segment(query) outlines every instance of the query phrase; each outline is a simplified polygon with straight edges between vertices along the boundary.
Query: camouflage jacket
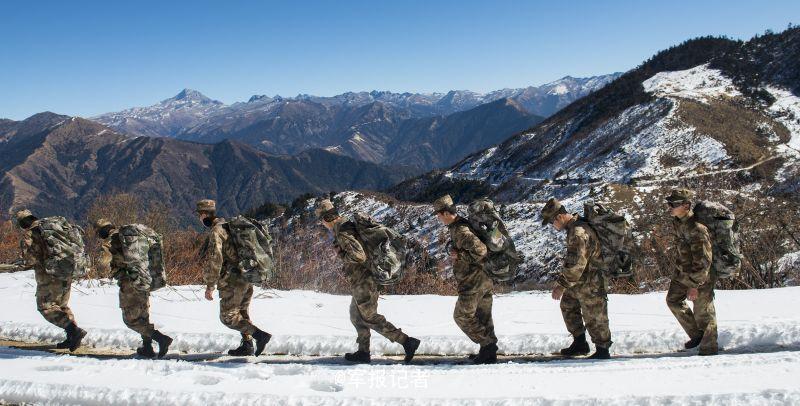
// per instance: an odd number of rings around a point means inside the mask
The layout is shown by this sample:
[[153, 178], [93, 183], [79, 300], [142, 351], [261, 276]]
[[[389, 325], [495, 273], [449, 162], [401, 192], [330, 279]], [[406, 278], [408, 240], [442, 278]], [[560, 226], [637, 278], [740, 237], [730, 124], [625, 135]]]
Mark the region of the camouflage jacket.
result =
[[108, 238], [103, 241], [101, 245], [101, 254], [97, 266], [101, 274], [110, 273], [113, 277], [119, 281], [125, 278], [130, 279], [131, 275], [130, 276], [125, 268], [125, 262], [122, 247], [122, 242], [117, 230], [115, 228], [110, 234]]
[[221, 277], [225, 275], [224, 272], [228, 272], [236, 263], [236, 255], [235, 248], [232, 244], [228, 244], [228, 232], [224, 226], [225, 222], [225, 218], [217, 218], [207, 235], [205, 243], [201, 253], [201, 258], [204, 262], [203, 271], [203, 278], [204, 282], [208, 288], [215, 288]]
[[593, 265], [600, 260], [600, 244], [596, 233], [587, 224], [578, 222], [576, 215], [571, 222], [566, 225], [567, 236], [566, 241], [566, 253], [562, 270], [557, 277], [556, 282], [561, 286], [565, 288], [571, 288], [591, 280], [595, 273], [597, 268]]
[[459, 293], [469, 291], [481, 285], [489, 277], [483, 270], [483, 261], [488, 252], [487, 248], [481, 240], [477, 237], [464, 219], [460, 217], [448, 226], [451, 239], [452, 249], [456, 254], [453, 266], [453, 273], [458, 285], [458, 289]]
[[682, 219], [673, 218], [675, 244], [677, 257], [676, 264], [675, 279], [689, 288], [696, 288], [708, 281], [712, 259], [712, 245], [708, 230], [704, 225], [695, 221], [693, 212], [690, 211], [688, 215]]
[[364, 264], [367, 259], [366, 253], [362, 245], [356, 237], [357, 233], [354, 222], [348, 220], [335, 223], [333, 228], [334, 240], [334, 246], [340, 259], [343, 261], [343, 272], [350, 282], [354, 283], [357, 279], [370, 274]]
[[32, 230], [35, 226], [35, 222], [34, 225], [31, 229], [23, 231], [20, 241], [20, 253], [24, 263], [27, 268], [33, 268], [38, 273], [44, 272], [44, 261], [45, 249], [39, 244], [34, 242]]

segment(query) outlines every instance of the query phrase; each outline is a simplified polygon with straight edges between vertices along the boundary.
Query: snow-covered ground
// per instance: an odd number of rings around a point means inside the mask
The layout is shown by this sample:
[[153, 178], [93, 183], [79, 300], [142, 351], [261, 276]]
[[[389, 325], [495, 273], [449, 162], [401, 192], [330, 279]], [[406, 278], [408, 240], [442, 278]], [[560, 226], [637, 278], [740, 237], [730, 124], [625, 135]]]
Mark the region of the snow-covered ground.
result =
[[[158, 328], [176, 339], [168, 360], [95, 359], [0, 347], [0, 399], [8, 402], [126, 404], [235, 404], [254, 403], [326, 404], [499, 403], [551, 404], [589, 402], [604, 404], [633, 403], [795, 403], [800, 401], [800, 288], [747, 291], [718, 291], [717, 306], [722, 354], [716, 357], [695, 357], [693, 352], [678, 352], [686, 338], [665, 306], [663, 292], [640, 295], [611, 295], [609, 299], [614, 361], [598, 362], [577, 359], [535, 363], [569, 342], [557, 304], [544, 292], [519, 292], [495, 298], [494, 315], [501, 353], [539, 355], [512, 357], [508, 362], [492, 366], [457, 365], [452, 362], [437, 363], [423, 356], [413, 365], [405, 365], [379, 356], [401, 353], [401, 347], [374, 334], [372, 349], [378, 365], [352, 367], [338, 362], [341, 353], [355, 349], [355, 334], [347, 316], [348, 297], [301, 291], [258, 290], [250, 311], [255, 322], [275, 336], [266, 349], [270, 355], [242, 360], [188, 362], [196, 353], [200, 359], [237, 345], [238, 335], [218, 322], [218, 303], [201, 300], [202, 286], [161, 289], [152, 296], [152, 319]], [[458, 356], [476, 351], [451, 319], [455, 297], [425, 296], [388, 296], [381, 299], [379, 310], [406, 332], [423, 340], [419, 353]], [[140, 338], [122, 324], [115, 286], [96, 282], [74, 285], [71, 305], [81, 326], [90, 332], [84, 343], [91, 346], [132, 350]], [[45, 322], [35, 310], [33, 274], [25, 272], [0, 275], [0, 339], [53, 342], [61, 340], [63, 332]]]

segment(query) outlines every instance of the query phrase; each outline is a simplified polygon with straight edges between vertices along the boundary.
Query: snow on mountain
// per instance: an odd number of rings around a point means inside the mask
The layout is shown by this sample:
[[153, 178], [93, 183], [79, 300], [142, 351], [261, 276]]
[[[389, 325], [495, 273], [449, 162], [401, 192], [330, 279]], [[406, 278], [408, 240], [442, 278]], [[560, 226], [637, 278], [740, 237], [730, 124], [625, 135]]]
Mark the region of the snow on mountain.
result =
[[[230, 357], [220, 354], [239, 343], [239, 335], [218, 321], [218, 303], [202, 299], [204, 286], [167, 287], [151, 294], [151, 317], [157, 328], [175, 339], [164, 360], [126, 358], [140, 342], [140, 336], [124, 326], [119, 312], [117, 287], [105, 280], [75, 283], [70, 304], [80, 325], [89, 332], [83, 342], [109, 355], [103, 358], [63, 355], [0, 346], [0, 400], [11, 403], [118, 404], [429, 404], [566, 404], [580, 401], [596, 404], [666, 403], [743, 404], [795, 403], [799, 401], [800, 345], [799, 288], [715, 292], [722, 353], [714, 357], [698, 357], [695, 352], [681, 349], [686, 337], [664, 303], [665, 291], [639, 295], [609, 295], [609, 309], [613, 360], [594, 362], [586, 359], [554, 360], [548, 355], [570, 343], [557, 303], [545, 292], [536, 291], [497, 295], [494, 302], [494, 320], [501, 356], [498, 365], [465, 366], [465, 356], [478, 348], [464, 336], [452, 319], [455, 296], [382, 296], [379, 310], [404, 331], [422, 340], [417, 356], [411, 365], [401, 365], [398, 355], [403, 349], [374, 333], [372, 340], [373, 365], [341, 364], [339, 356], [355, 348], [355, 332], [347, 316], [350, 297], [312, 292], [256, 289], [250, 312], [253, 321], [274, 335], [262, 357]], [[0, 309], [15, 309], [0, 321], [0, 336], [4, 339], [54, 343], [63, 338], [63, 331], [46, 322], [36, 311], [34, 274], [29, 271], [0, 275], [0, 287], [12, 294], [0, 295]], [[691, 372], [703, 371], [702, 381]]]

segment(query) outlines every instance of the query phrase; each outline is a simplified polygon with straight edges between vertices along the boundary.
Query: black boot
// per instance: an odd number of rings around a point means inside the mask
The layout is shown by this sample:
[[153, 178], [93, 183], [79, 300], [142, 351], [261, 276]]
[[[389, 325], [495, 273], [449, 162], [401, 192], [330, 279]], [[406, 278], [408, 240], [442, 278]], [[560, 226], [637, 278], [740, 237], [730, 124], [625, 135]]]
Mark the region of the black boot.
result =
[[249, 337], [243, 336], [239, 347], [235, 349], [228, 350], [228, 355], [235, 356], [250, 356], [254, 355], [254, 348], [253, 341]]
[[497, 362], [497, 352], [498, 348], [496, 344], [492, 343], [482, 347], [481, 348], [478, 354], [473, 361], [474, 364], [493, 364]]
[[355, 363], [362, 363], [367, 364], [371, 362], [370, 354], [371, 353], [359, 350], [354, 353], [346, 353], [344, 357], [347, 361]]
[[136, 354], [142, 357], [151, 358], [155, 357], [155, 353], [152, 346], [152, 338], [142, 337], [143, 342], [141, 347], [137, 348]]
[[67, 332], [68, 340], [68, 348], [70, 352], [74, 352], [80, 346], [82, 339], [86, 336], [87, 332], [79, 327], [73, 322], [66, 328]]
[[404, 362], [409, 363], [413, 358], [420, 344], [420, 340], [412, 337], [407, 337], [406, 341], [404, 342], [403, 346], [405, 353]]
[[69, 329], [65, 329], [66, 336], [65, 340], [57, 344], [56, 344], [55, 348], [58, 349], [68, 349], [70, 345], [71, 339], [71, 331], [73, 331]]
[[702, 340], [703, 336], [703, 334], [702, 333], [699, 337], [691, 339], [684, 344], [684, 348], [688, 350], [688, 349], [692, 349], [698, 346]]
[[155, 340], [159, 344], [158, 358], [162, 358], [167, 354], [169, 347], [173, 341], [172, 337], [167, 336], [156, 330], [152, 335], [152, 340]]
[[588, 359], [592, 359], [601, 360], [610, 359], [610, 355], [609, 350], [610, 349], [606, 348], [597, 347], [595, 353], [588, 357]]
[[587, 355], [589, 352], [589, 345], [586, 339], [585, 333], [575, 337], [573, 343], [568, 347], [560, 350], [561, 355], [566, 356]]
[[257, 330], [253, 333], [253, 337], [256, 342], [256, 346], [254, 354], [256, 356], [260, 356], [262, 353], [265, 347], [270, 340], [272, 335], [261, 330]]

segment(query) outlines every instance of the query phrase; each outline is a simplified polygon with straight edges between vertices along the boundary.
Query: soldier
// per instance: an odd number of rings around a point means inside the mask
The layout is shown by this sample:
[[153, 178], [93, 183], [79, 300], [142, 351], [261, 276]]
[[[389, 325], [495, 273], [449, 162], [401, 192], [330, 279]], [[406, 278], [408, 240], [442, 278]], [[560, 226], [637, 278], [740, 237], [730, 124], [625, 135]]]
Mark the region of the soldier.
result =
[[[712, 244], [708, 229], [696, 220], [692, 208], [692, 192], [686, 189], [675, 189], [666, 199], [673, 222], [675, 242], [677, 254], [677, 265], [668, 290], [666, 299], [668, 306], [690, 339], [684, 346], [689, 349], [699, 346], [699, 355], [714, 355], [718, 354], [717, 327], [714, 302], [714, 287], [718, 276], [711, 270], [712, 258]], [[694, 302], [693, 310], [688, 307], [686, 299]]]
[[343, 271], [351, 287], [350, 319], [357, 332], [357, 338], [358, 350], [353, 353], [345, 353], [345, 360], [356, 363], [370, 363], [370, 330], [374, 330], [388, 339], [392, 342], [400, 343], [403, 347], [405, 354], [404, 362], [410, 362], [420, 344], [419, 340], [404, 333], [391, 323], [387, 321], [385, 317], [377, 312], [379, 294], [377, 284], [371, 272], [364, 264], [367, 259], [367, 254], [357, 236], [356, 226], [353, 221], [347, 220], [340, 215], [330, 200], [324, 199], [317, 203], [315, 213], [325, 227], [334, 234], [334, 246], [343, 263]]
[[119, 305], [122, 312], [123, 320], [127, 327], [140, 334], [144, 344], [135, 351], [139, 356], [151, 358], [156, 356], [152, 346], [153, 339], [159, 344], [158, 358], [162, 358], [168, 351], [173, 339], [156, 330], [149, 319], [149, 302], [150, 292], [149, 285], [142, 289], [139, 273], [135, 270], [128, 268], [124, 255], [123, 244], [129, 243], [120, 236], [117, 228], [109, 221], [105, 219], [99, 219], [94, 224], [97, 235], [103, 240], [102, 245], [103, 252], [99, 265], [104, 268], [110, 267], [112, 275], [118, 281], [119, 291]]
[[20, 242], [20, 246], [24, 261], [26, 266], [34, 268], [36, 283], [37, 281], [36, 296], [37, 308], [41, 315], [49, 322], [65, 330], [67, 338], [62, 342], [57, 344], [56, 348], [74, 351], [79, 347], [82, 340], [88, 333], [77, 326], [72, 312], [68, 304], [71, 291], [72, 277], [59, 278], [46, 272], [45, 263], [47, 253], [44, 247], [45, 243], [41, 240], [40, 233], [35, 232], [39, 224], [39, 219], [26, 209], [16, 212], [17, 225], [23, 230], [23, 236]]
[[[202, 223], [210, 230], [203, 250], [204, 268], [204, 281], [206, 285], [205, 298], [209, 301], [213, 300], [213, 294], [215, 287], [219, 287], [220, 307], [220, 319], [224, 325], [241, 333], [241, 343], [238, 348], [229, 350], [228, 354], [234, 356], [241, 356], [260, 355], [271, 338], [270, 334], [259, 329], [252, 322], [249, 315], [249, 308], [253, 293], [253, 285], [242, 276], [242, 270], [238, 268], [236, 248], [229, 239], [229, 234], [225, 227], [225, 219], [216, 216], [216, 204], [214, 200], [200, 200], [196, 206], [196, 211]], [[253, 338], [256, 342], [254, 349]]]
[[433, 202], [434, 213], [441, 222], [447, 226], [450, 234], [451, 254], [453, 261], [453, 273], [457, 282], [458, 296], [453, 315], [455, 322], [466, 335], [474, 342], [480, 345], [479, 353], [472, 359], [475, 364], [485, 364], [497, 362], [497, 339], [495, 335], [492, 317], [493, 289], [493, 282], [483, 270], [483, 262], [487, 254], [487, 248], [473, 232], [466, 220], [459, 216], [452, 199], [448, 194]]
[[590, 349], [585, 334], [587, 329], [597, 350], [589, 359], [610, 359], [609, 349], [612, 343], [608, 317], [606, 280], [602, 272], [595, 265], [600, 259], [600, 242], [594, 230], [585, 223], [578, 221], [578, 214], [569, 214], [557, 199], [551, 197], [541, 211], [543, 227], [551, 223], [557, 231], [564, 231], [567, 236], [566, 242], [567, 250], [562, 271], [558, 276], [552, 294], [553, 300], [560, 300], [560, 307], [567, 330], [573, 335], [573, 342], [569, 347], [559, 350], [563, 356], [587, 355]]

